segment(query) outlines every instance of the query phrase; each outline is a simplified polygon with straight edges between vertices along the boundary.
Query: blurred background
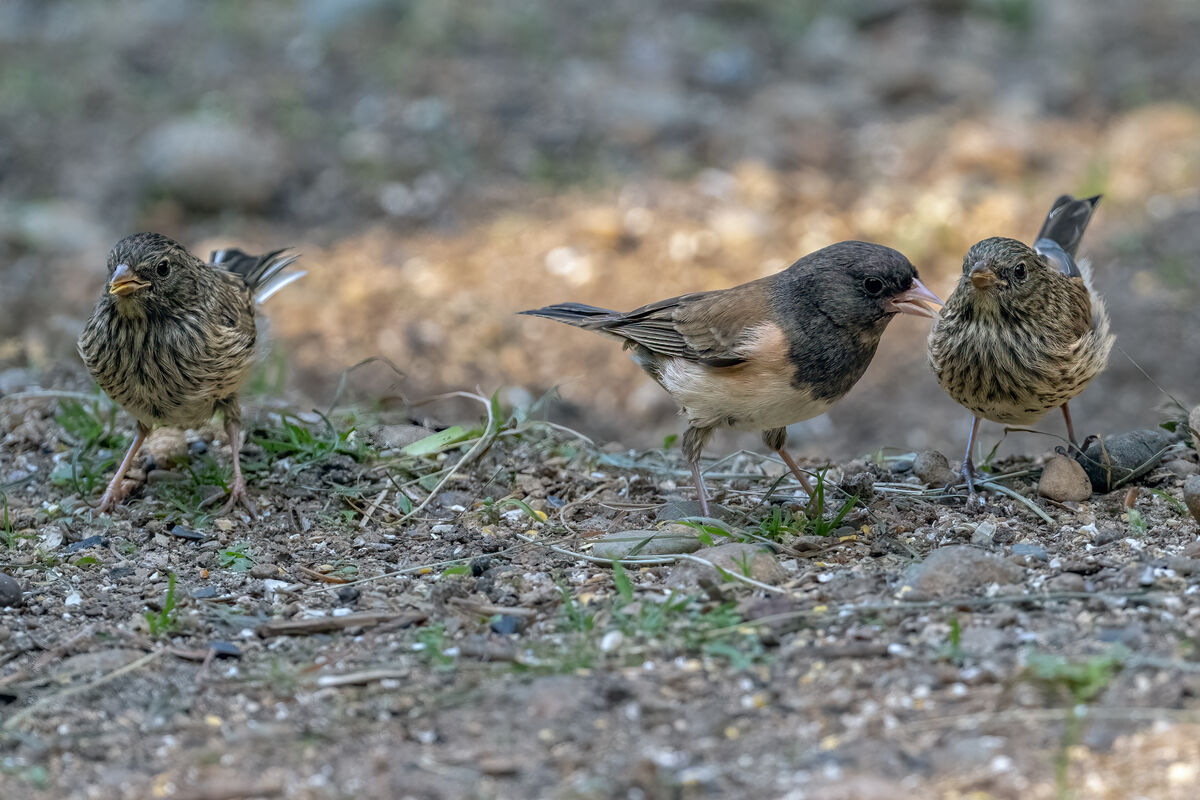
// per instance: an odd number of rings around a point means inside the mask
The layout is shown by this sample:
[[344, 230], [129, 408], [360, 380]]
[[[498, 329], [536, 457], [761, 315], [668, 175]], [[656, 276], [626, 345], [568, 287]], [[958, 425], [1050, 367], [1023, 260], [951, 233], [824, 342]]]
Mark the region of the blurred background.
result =
[[[310, 275], [269, 303], [276, 346], [264, 385], [300, 404], [327, 404], [345, 368], [375, 354], [393, 361], [405, 378], [377, 362], [350, 375], [351, 397], [361, 401], [479, 387], [521, 404], [559, 386], [550, 418], [630, 446], [653, 446], [680, 427], [670, 400], [609, 341], [512, 312], [568, 299], [623, 309], [682, 292], [725, 287], [781, 269], [802, 254], [843, 238], [866, 238], [902, 249], [937, 293], [949, 295], [969, 244], [992, 234], [1031, 239], [1056, 194], [1103, 192], [1105, 197], [1081, 250], [1091, 258], [1121, 346], [1164, 390], [1196, 402], [1200, 299], [1200, 5], [1190, 0], [850, 0], [842, 2], [747, 0], [472, 0], [239, 2], [8, 0], [0, 15], [0, 393], [62, 382], [82, 373], [73, 342], [103, 283], [106, 250], [125, 233], [159, 230], [205, 254], [214, 247], [297, 248]], [[926, 320], [896, 319], [866, 377], [830, 415], [795, 427], [795, 450], [840, 460], [888, 446], [962, 448], [968, 416], [941, 393], [924, 362]], [[1155, 425], [1166, 396], [1118, 351], [1109, 369], [1073, 406], [1078, 426], [1089, 433]], [[1025, 436], [1014, 447], [1036, 453], [1054, 442]], [[1043, 429], [1062, 434], [1061, 420], [1048, 416]]]

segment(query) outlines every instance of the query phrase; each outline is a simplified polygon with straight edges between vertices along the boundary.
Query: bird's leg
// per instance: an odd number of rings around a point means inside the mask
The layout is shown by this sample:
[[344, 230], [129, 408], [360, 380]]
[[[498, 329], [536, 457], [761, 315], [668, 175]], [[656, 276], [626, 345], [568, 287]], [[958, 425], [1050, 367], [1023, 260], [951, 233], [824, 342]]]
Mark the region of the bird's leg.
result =
[[968, 439], [967, 446], [962, 468], [962, 473], [968, 489], [967, 506], [973, 505], [978, 496], [974, 485], [975, 467], [973, 459], [975, 439], [980, 425], [981, 420], [979, 416], [974, 416]]
[[683, 435], [682, 444], [683, 452], [688, 461], [697, 491], [702, 516], [710, 516], [708, 496], [700, 468], [700, 460], [703, 449], [712, 432], [713, 428], [703, 428], [689, 427]]
[[1069, 402], [1064, 402], [1061, 408], [1067, 430], [1069, 440], [1073, 448], [1079, 449], [1075, 435], [1073, 424], [1069, 409]]
[[230, 486], [228, 499], [218, 513], [222, 514], [229, 513], [235, 505], [240, 503], [252, 519], [257, 515], [256, 509], [247, 492], [245, 482], [240, 465], [241, 431], [239, 410], [234, 399], [232, 404], [226, 407], [225, 416], [225, 429], [231, 448], [233, 472], [233, 479]]
[[765, 445], [780, 456], [791, 472], [797, 479], [807, 495], [812, 496], [814, 490], [808, 476], [802, 471], [786, 449], [787, 435], [786, 428], [777, 428], [763, 431], [762, 438]]
[[124, 486], [124, 476], [131, 466], [134, 458], [140, 450], [149, 432], [149, 428], [138, 422], [136, 429], [135, 436], [128, 450], [103, 495], [97, 509], [99, 513], [109, 513], [119, 504], [126, 494]]

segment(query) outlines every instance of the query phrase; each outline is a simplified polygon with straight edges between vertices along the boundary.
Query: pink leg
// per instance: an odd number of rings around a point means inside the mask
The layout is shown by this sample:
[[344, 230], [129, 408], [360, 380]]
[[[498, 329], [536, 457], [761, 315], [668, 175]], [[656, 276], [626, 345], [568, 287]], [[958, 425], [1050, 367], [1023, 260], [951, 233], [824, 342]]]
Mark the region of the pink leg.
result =
[[705, 486], [698, 462], [691, 462], [690, 466], [697, 491], [702, 516], [710, 516], [707, 491]]
[[779, 448], [777, 452], [804, 489], [807, 494], [811, 497], [814, 490], [808, 475], [805, 474], [790, 455], [785, 448]]
[[976, 436], [981, 422], [980, 417], [974, 416], [968, 439], [967, 447], [962, 469], [963, 476], [969, 492], [968, 505], [975, 499], [977, 495], [974, 484], [975, 468], [973, 457]]
[[235, 504], [240, 503], [252, 519], [257, 515], [256, 509], [247, 492], [244, 478], [241, 471], [240, 461], [241, 432], [239, 423], [226, 420], [226, 432], [231, 446], [233, 467], [233, 479], [228, 500], [220, 510], [219, 514], [225, 514], [232, 510]]
[[1071, 444], [1078, 449], [1078, 446], [1070, 413], [1068, 403], [1065, 401], [1061, 408], [1068, 434], [1068, 438]]
[[134, 458], [140, 450], [150, 430], [138, 422], [134, 438], [116, 473], [109, 483], [97, 509], [98, 513], [109, 513], [119, 504], [126, 494], [124, 486], [124, 476], [131, 466]]

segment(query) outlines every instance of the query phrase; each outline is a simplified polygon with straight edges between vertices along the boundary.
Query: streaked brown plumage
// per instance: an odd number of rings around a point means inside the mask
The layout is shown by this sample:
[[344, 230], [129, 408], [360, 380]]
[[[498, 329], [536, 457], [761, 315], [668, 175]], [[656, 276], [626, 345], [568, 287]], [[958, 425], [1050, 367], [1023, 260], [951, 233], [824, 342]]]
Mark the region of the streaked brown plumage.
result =
[[138, 421], [135, 438], [100, 502], [99, 511], [111, 511], [124, 496], [123, 479], [150, 429], [157, 425], [197, 427], [221, 411], [232, 451], [234, 475], [225, 512], [239, 501], [252, 515], [255, 511], [246, 493], [239, 457], [241, 409], [237, 398], [254, 365], [259, 338], [256, 321], [256, 305], [304, 273], [281, 273], [296, 257], [281, 256], [282, 250], [256, 257], [232, 249], [214, 252], [208, 265], [177, 243], [157, 233], [137, 233], [120, 240], [107, 257], [108, 278], [104, 291], [80, 337], [77, 348], [92, 375], [103, 390]]
[[1032, 247], [1008, 238], [996, 237], [977, 242], [965, 256], [962, 277], [932, 328], [929, 341], [930, 363], [943, 389], [974, 415], [963, 471], [970, 491], [974, 494], [972, 448], [981, 418], [1010, 425], [1032, 425], [1054, 407], [1062, 410], [1072, 444], [1077, 443], [1067, 403], [1105, 368], [1113, 341], [1102, 299], [1091, 290], [1087, 263], [1077, 263], [1073, 257], [1100, 196], [1079, 200], [1065, 194], [1056, 201]]
[[765, 445], [779, 454], [806, 490], [809, 482], [785, 449], [788, 425], [820, 415], [846, 394], [867, 369], [886, 326], [897, 313], [933, 316], [921, 301], [941, 302], [917, 279], [917, 271], [903, 254], [884, 246], [862, 242], [841, 242], [807, 255], [782, 272], [730, 289], [690, 294], [671, 298], [625, 313], [568, 302], [520, 313], [551, 319], [621, 339], [638, 364], [678, 401], [689, 423], [682, 442], [705, 514], [709, 506], [699, 466], [700, 455], [712, 432], [722, 426], [761, 431]]

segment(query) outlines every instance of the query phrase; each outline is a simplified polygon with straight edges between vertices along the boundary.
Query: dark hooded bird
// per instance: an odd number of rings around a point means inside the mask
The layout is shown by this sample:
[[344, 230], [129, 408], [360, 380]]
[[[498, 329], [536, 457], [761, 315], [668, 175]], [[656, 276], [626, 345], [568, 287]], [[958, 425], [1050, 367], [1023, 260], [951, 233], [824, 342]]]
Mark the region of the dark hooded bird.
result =
[[240, 502], [252, 516], [256, 512], [247, 494], [240, 464], [241, 412], [238, 395], [250, 375], [262, 342], [258, 328], [257, 305], [305, 273], [283, 271], [297, 259], [278, 251], [255, 257], [234, 249], [216, 251], [207, 264], [176, 242], [157, 233], [138, 233], [119, 240], [107, 257], [107, 284], [78, 341], [78, 349], [90, 373], [105, 392], [137, 420], [135, 438], [100, 501], [99, 511], [110, 512], [125, 497], [124, 477], [150, 430], [156, 426], [199, 427], [221, 411], [232, 452], [233, 478], [222, 514]]
[[1080, 200], [1065, 194], [1056, 200], [1031, 247], [1012, 238], [994, 237], [972, 245], [964, 259], [961, 278], [931, 330], [929, 341], [930, 364], [942, 388], [974, 415], [962, 470], [971, 496], [975, 496], [973, 446], [982, 419], [1008, 425], [1033, 425], [1052, 409], [1061, 409], [1071, 444], [1078, 445], [1068, 405], [1105, 368], [1114, 341], [1101, 297], [1092, 290], [1089, 266], [1074, 257], [1100, 196]]
[[809, 489], [809, 481], [786, 450], [787, 426], [822, 414], [849, 391], [867, 369], [886, 326], [898, 312], [932, 317], [924, 301], [941, 303], [919, 280], [917, 271], [903, 254], [881, 245], [848, 240], [804, 256], [782, 272], [729, 289], [688, 294], [653, 303], [625, 313], [570, 302], [520, 313], [554, 320], [621, 339], [637, 363], [678, 402], [689, 423], [681, 441], [705, 515], [708, 511], [707, 495], [699, 466], [702, 450], [713, 432], [721, 426], [761, 431], [765, 446], [778, 453], [804, 488]]

